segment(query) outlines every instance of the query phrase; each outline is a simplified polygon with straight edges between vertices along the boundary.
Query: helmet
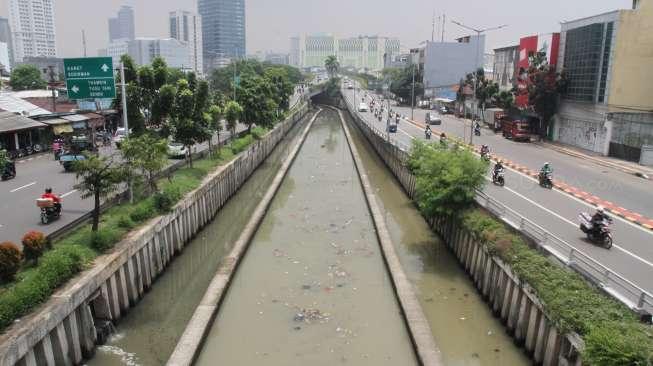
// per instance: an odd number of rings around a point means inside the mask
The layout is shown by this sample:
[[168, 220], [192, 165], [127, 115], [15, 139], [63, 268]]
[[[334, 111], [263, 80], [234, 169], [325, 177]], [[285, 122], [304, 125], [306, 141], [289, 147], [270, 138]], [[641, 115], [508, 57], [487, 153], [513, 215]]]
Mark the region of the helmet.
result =
[[603, 214], [605, 211], [604, 207], [602, 206], [597, 206], [597, 213]]
[[548, 166], [547, 167], [551, 164], [549, 162], [545, 162], [544, 165], [544, 166]]
[[52, 193], [52, 189], [51, 187], [47, 187], [46, 189], [45, 187], [45, 193]]
[[502, 164], [502, 162], [503, 161], [499, 160], [498, 159], [497, 164]]

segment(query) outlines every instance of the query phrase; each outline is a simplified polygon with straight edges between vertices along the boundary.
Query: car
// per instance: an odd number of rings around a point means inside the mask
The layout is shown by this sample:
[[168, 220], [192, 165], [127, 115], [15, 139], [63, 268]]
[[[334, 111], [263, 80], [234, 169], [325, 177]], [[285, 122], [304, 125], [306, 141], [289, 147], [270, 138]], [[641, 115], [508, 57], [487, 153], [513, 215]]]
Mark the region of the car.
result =
[[369, 110], [369, 108], [367, 104], [365, 103], [360, 103], [358, 109], [359, 112], [368, 112]]
[[389, 124], [388, 123], [387, 131], [390, 133], [396, 133], [397, 131], [397, 125], [393, 123]]
[[425, 123], [429, 125], [441, 125], [442, 121], [440, 116], [438, 113], [432, 112], [428, 112], [430, 113], [426, 113], [425, 119]]
[[354, 88], [352, 84], [350, 83], [347, 84], [347, 89], [353, 89]]
[[118, 128], [115, 133], [112, 140], [115, 144], [117, 148], [120, 148], [121, 142], [125, 139], [127, 135], [126, 130], [125, 128]]
[[169, 157], [174, 158], [183, 158], [187, 155], [187, 151], [188, 151], [185, 145], [179, 142], [172, 141], [168, 143], [168, 147], [167, 152]]

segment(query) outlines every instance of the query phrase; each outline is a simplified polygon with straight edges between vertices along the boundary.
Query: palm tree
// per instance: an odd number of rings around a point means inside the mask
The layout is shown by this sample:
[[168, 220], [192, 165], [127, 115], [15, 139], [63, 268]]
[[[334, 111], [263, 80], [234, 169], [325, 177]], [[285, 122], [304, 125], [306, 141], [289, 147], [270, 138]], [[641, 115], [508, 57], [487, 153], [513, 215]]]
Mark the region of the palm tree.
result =
[[327, 57], [325, 61], [325, 67], [330, 77], [333, 78], [335, 77], [340, 67], [339, 61], [338, 60], [335, 55], [332, 55]]

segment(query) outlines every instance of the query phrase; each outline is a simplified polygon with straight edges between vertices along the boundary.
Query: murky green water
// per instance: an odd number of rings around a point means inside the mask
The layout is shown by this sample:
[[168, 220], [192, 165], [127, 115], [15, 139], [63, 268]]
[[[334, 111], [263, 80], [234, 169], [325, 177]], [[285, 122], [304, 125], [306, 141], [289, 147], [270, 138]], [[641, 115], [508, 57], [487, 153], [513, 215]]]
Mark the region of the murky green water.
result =
[[332, 110], [325, 110], [316, 121], [279, 191], [237, 272], [197, 361], [199, 365], [415, 365], [416, 359], [382, 257], [349, 149], [337, 115]]
[[151, 289], [144, 297], [116, 326], [117, 331], [104, 346], [99, 347], [94, 358], [87, 365], [99, 366], [110, 365], [160, 365], [165, 364], [202, 297], [223, 256], [230, 251], [232, 243], [237, 239], [259, 201], [280, 167], [281, 163], [289, 152], [293, 144], [287, 142], [296, 139], [301, 126], [297, 126], [250, 178], [241, 189], [220, 211], [213, 222], [206, 226], [154, 283]]
[[446, 365], [470, 366], [475, 365], [531, 365], [530, 361], [505, 332], [505, 328], [492, 314], [487, 305], [478, 294], [470, 279], [455, 258], [432, 232], [392, 174], [385, 166], [352, 123], [349, 125], [371, 183], [377, 193], [378, 200], [383, 208], [390, 233], [405, 271], [414, 286]]

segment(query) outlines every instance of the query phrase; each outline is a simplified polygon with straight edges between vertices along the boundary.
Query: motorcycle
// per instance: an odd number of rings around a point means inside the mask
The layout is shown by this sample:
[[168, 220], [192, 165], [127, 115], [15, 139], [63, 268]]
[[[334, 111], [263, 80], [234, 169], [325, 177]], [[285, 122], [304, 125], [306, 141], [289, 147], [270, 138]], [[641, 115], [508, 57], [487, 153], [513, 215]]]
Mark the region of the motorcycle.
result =
[[540, 172], [539, 177], [539, 185], [545, 188], [551, 189], [553, 186], [552, 178], [552, 174], [550, 173], [546, 173]]
[[2, 171], [0, 175], [1, 180], [4, 181], [10, 179], [12, 179], [16, 177], [16, 172], [15, 163], [12, 161], [6, 161], [5, 165], [6, 166], [2, 167]]
[[397, 112], [396, 116], [395, 121], [396, 119], [396, 124], [399, 124], [400, 120], [400, 116]]
[[40, 217], [42, 224], [46, 225], [52, 221], [60, 218], [62, 208], [61, 204], [54, 203], [52, 199], [46, 198], [40, 198], [36, 200], [37, 204], [37, 207], [39, 207], [41, 212]]
[[602, 245], [604, 248], [609, 249], [612, 247], [613, 243], [612, 235], [609, 226], [611, 222], [610, 220], [604, 220], [596, 229], [592, 223], [592, 216], [588, 213], [584, 212], [579, 215], [580, 226], [580, 230], [587, 235], [588, 240], [594, 243]]
[[504, 186], [505, 182], [505, 177], [504, 179], [505, 172], [504, 174], [504, 169], [500, 169], [499, 171], [494, 171], [492, 176], [492, 180], [494, 184], [496, 184], [500, 186]]
[[480, 156], [482, 160], [490, 162], [490, 158], [489, 151], [481, 151]]
[[479, 125], [476, 125], [474, 128], [474, 132], [475, 136], [481, 136], [481, 130]]
[[430, 140], [432, 135], [432, 131], [430, 129], [425, 131], [425, 139]]

